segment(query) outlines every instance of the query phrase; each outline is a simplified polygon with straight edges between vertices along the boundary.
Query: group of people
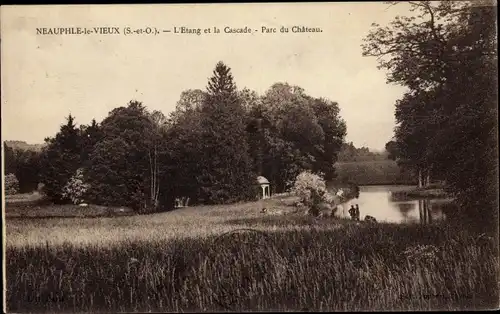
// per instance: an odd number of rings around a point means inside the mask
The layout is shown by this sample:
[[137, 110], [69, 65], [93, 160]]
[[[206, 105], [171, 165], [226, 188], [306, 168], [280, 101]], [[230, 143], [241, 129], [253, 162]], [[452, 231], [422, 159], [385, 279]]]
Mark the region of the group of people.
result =
[[349, 210], [349, 213], [352, 219], [358, 221], [360, 220], [360, 213], [359, 206], [357, 203], [356, 206], [352, 205], [351, 206]]

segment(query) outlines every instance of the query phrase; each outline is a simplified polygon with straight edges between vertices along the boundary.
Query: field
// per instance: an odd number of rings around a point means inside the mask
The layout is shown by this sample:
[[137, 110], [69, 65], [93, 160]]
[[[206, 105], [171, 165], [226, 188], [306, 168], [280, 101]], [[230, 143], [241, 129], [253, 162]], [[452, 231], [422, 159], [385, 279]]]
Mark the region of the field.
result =
[[395, 161], [389, 160], [376, 160], [372, 161], [339, 162], [335, 164], [336, 171], [339, 179], [348, 178], [352, 182], [359, 185], [376, 185], [397, 184], [412, 185], [416, 184], [415, 179], [408, 173], [402, 172], [400, 168]]
[[[136, 311], [200, 311], [289, 310], [300, 311], [401, 310], [493, 308], [498, 306], [498, 245], [492, 238], [447, 225], [408, 226], [357, 223], [332, 217], [314, 219], [295, 211], [290, 198], [276, 198], [265, 201], [225, 206], [204, 206], [179, 209], [171, 212], [137, 216], [82, 218], [75, 217], [39, 218], [15, 217], [20, 205], [15, 203], [7, 204], [6, 238], [7, 304], [9, 312], [46, 311], [54, 312], [83, 311], [99, 312]], [[75, 209], [44, 205], [39, 205], [39, 211], [52, 212]], [[269, 210], [266, 215], [259, 211], [264, 205]]]

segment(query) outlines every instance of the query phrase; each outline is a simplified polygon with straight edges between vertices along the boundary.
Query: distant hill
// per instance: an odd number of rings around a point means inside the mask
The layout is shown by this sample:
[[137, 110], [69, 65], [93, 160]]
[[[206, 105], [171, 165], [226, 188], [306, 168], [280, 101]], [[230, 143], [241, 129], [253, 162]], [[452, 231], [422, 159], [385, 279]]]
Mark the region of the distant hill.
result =
[[355, 147], [352, 142], [348, 143], [343, 143], [340, 151], [338, 155], [338, 162], [353, 162], [376, 161], [380, 161], [389, 160], [387, 151], [370, 151], [369, 148], [364, 147], [358, 148]]
[[414, 176], [409, 172], [402, 169], [398, 166], [396, 161], [385, 159], [387, 160], [381, 160], [341, 162], [337, 162], [335, 165], [339, 180], [352, 182], [359, 185], [389, 185], [393, 184], [416, 185], [417, 183]]
[[45, 145], [46, 144], [29, 144], [24, 141], [4, 141], [4, 144], [11, 148], [15, 150], [23, 150], [28, 151], [28, 150], [40, 152]]

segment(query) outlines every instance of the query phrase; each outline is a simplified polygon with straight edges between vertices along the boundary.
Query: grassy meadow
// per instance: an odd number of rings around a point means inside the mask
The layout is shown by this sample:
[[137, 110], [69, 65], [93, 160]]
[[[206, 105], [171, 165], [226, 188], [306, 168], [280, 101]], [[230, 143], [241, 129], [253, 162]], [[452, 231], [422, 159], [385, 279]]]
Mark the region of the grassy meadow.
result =
[[[7, 311], [12, 312], [78, 312], [156, 311], [160, 312], [195, 311], [291, 310], [300, 311], [402, 310], [492, 308], [498, 306], [498, 245], [492, 238], [448, 225], [401, 225], [357, 223], [332, 217], [314, 219], [290, 206], [295, 200], [285, 197], [256, 202], [223, 206], [206, 206], [182, 208], [171, 212], [135, 216], [69, 217], [41, 218], [16, 216], [19, 204], [6, 204]], [[40, 211], [58, 211], [61, 207], [38, 204]], [[267, 215], [260, 212], [262, 207], [269, 209]]]
[[391, 185], [395, 184], [410, 185], [416, 184], [415, 180], [410, 173], [403, 172], [394, 160], [373, 160], [371, 161], [338, 162], [334, 165], [339, 179], [347, 178], [352, 182], [359, 185]]

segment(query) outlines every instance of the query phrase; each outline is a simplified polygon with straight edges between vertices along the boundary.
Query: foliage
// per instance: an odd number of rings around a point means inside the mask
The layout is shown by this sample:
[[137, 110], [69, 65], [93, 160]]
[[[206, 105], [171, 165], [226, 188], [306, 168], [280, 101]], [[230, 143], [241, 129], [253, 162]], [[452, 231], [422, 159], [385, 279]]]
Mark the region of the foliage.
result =
[[62, 196], [67, 199], [71, 200], [73, 204], [79, 204], [84, 202], [84, 197], [86, 193], [89, 188], [89, 186], [85, 181], [83, 173], [84, 169], [82, 168], [78, 168], [74, 176], [70, 178], [66, 185], [64, 186]]
[[5, 182], [4, 180], [5, 188], [5, 194], [8, 195], [13, 195], [19, 193], [19, 183], [17, 178], [14, 173], [10, 173], [5, 175]]
[[[308, 96], [302, 88], [284, 83], [276, 83], [262, 96], [247, 88], [237, 90], [230, 68], [220, 61], [215, 68], [206, 90], [190, 89], [182, 92], [175, 110], [167, 118], [159, 111], [149, 112], [140, 101], [131, 101], [127, 107], [116, 108], [99, 124], [94, 118], [89, 125], [74, 126], [73, 116], [68, 117], [68, 122], [54, 138], [48, 139], [42, 154], [40, 179], [29, 182], [41, 181], [49, 198], [57, 202], [68, 201], [62, 194], [62, 189], [78, 168], [82, 168], [85, 179], [90, 185], [87, 195], [88, 199], [95, 204], [129, 206], [141, 211], [173, 208], [175, 197], [190, 197], [190, 204], [211, 203], [230, 203], [255, 198], [255, 177], [262, 174], [271, 181], [273, 191], [278, 193], [286, 190], [302, 170], [309, 170], [315, 173], [324, 173], [326, 181], [335, 178], [334, 164], [346, 133], [345, 122], [340, 118], [338, 104], [329, 100]], [[33, 170], [33, 178], [38, 177], [38, 172]]]
[[341, 146], [346, 133], [345, 122], [340, 118], [338, 104], [325, 99], [319, 99], [308, 96], [302, 88], [284, 83], [276, 83], [271, 86], [262, 97], [257, 97], [256, 93], [242, 92], [249, 116], [247, 128], [252, 157], [256, 166], [256, 170], [266, 177], [271, 181], [276, 192], [282, 192], [288, 188], [287, 183], [294, 180], [299, 173], [304, 170], [310, 170], [316, 173], [324, 172], [326, 181], [335, 177], [333, 165], [337, 159], [337, 154]]
[[81, 143], [79, 131], [75, 125], [73, 116], [69, 115], [66, 124], [61, 126], [60, 130], [55, 137], [46, 139], [47, 146], [42, 150], [41, 167], [41, 181], [44, 185], [44, 194], [48, 196], [54, 202], [59, 203], [69, 201], [62, 195], [63, 188], [80, 166], [81, 160]]
[[164, 140], [168, 144], [169, 150], [164, 156], [163, 163], [168, 176], [165, 186], [167, 192], [162, 195], [162, 202], [169, 205], [172, 209], [175, 197], [189, 197], [192, 204], [198, 203], [199, 190], [199, 186], [197, 182], [196, 175], [201, 172], [200, 168], [202, 167], [201, 158], [201, 153], [203, 148], [201, 118], [202, 115], [199, 109], [177, 115], [179, 116], [165, 133]]
[[417, 182], [413, 174], [409, 171], [399, 166], [395, 161], [389, 160], [378, 160], [374, 161], [339, 162], [335, 164], [336, 173], [339, 175], [334, 181], [338, 183], [353, 183], [359, 185], [372, 185], [395, 184], [413, 185]]
[[302, 171], [297, 177], [291, 191], [300, 198], [302, 203], [308, 207], [313, 215], [318, 215], [319, 211], [318, 207], [321, 202], [325, 202], [330, 203], [334, 200], [333, 196], [327, 191], [326, 186], [324, 179], [320, 176], [313, 173], [309, 171]]
[[385, 146], [385, 149], [388, 155], [387, 158], [391, 160], [397, 160], [398, 156], [400, 156], [399, 147], [397, 146], [399, 146], [398, 142], [392, 140], [388, 142], [387, 142]]
[[161, 115], [148, 113], [142, 103], [132, 100], [127, 107], [120, 107], [115, 109], [105, 118], [101, 124], [102, 139], [98, 142], [90, 156], [88, 169], [86, 169], [86, 175], [91, 186], [88, 192], [91, 202], [104, 205], [129, 206], [137, 210], [156, 210], [158, 206], [157, 195], [159, 189], [156, 185], [161, 174], [158, 164], [159, 155], [163, 154], [163, 147], [160, 142], [160, 123], [162, 119]]
[[416, 17], [397, 17], [388, 28], [378, 26], [367, 36], [363, 55], [379, 57], [380, 67], [388, 70], [388, 81], [408, 87], [408, 92], [396, 104], [396, 119], [398, 124], [395, 133], [398, 161], [406, 166], [445, 180], [447, 188], [457, 198], [462, 217], [472, 222], [496, 229], [498, 209], [497, 201], [497, 142], [497, 94], [498, 90], [496, 76], [497, 66], [495, 21], [495, 7], [490, 5], [477, 6], [468, 2], [445, 1], [437, 2], [420, 1], [409, 4]]
[[207, 93], [199, 89], [189, 89], [181, 93], [180, 98], [176, 105], [176, 109], [171, 113], [169, 118], [171, 123], [178, 123], [181, 118], [194, 112], [201, 109], [202, 105], [205, 100]]
[[385, 160], [389, 158], [389, 153], [386, 151], [380, 152], [372, 151], [371, 152], [369, 148], [365, 147], [356, 148], [351, 141], [348, 143], [343, 143], [341, 148], [338, 154], [338, 162], [357, 162], [376, 161]]
[[94, 149], [97, 144], [104, 136], [101, 130], [99, 125], [94, 118], [92, 119], [91, 124], [87, 126], [83, 124], [80, 128], [82, 145], [82, 155], [81, 160], [83, 167], [87, 167], [90, 161], [90, 157]]
[[16, 164], [15, 155], [13, 148], [8, 145], [4, 141], [4, 174], [10, 174], [15, 173], [16, 168]]
[[[37, 189], [37, 186], [40, 180], [40, 173], [41, 169], [40, 160], [41, 155], [40, 152], [27, 144], [23, 142], [20, 142], [27, 145], [19, 147], [14, 144], [18, 143], [14, 141], [4, 141], [5, 163], [5, 174], [15, 174], [15, 175], [19, 181], [19, 193], [28, 193]], [[13, 143], [14, 147], [10, 147], [11, 143]]]
[[19, 180], [20, 193], [28, 193], [36, 190], [40, 181], [41, 165], [41, 158], [42, 156], [40, 152], [28, 150], [26, 151], [22, 150], [18, 150], [16, 153], [16, 169], [15, 173]]
[[29, 144], [24, 141], [17, 141], [7, 140], [3, 143], [7, 146], [13, 149], [14, 151], [18, 150], [22, 150], [27, 151], [27, 150], [32, 151], [41, 152], [41, 151], [45, 145], [46, 144]]

